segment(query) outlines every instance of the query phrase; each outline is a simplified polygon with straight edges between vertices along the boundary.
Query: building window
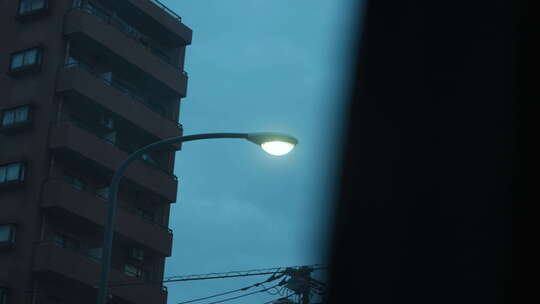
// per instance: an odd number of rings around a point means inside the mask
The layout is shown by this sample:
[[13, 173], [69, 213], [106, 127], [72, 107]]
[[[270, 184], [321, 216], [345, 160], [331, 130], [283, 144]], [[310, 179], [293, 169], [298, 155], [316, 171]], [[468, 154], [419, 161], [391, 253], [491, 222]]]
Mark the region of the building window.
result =
[[3, 110], [0, 114], [0, 128], [10, 128], [25, 125], [31, 122], [31, 105], [25, 105], [14, 108]]
[[140, 261], [143, 261], [144, 259], [144, 252], [142, 249], [138, 248], [132, 248], [130, 252], [130, 258]]
[[17, 163], [13, 163], [0, 166], [0, 184], [4, 184], [12, 182], [20, 182], [24, 181], [25, 175], [25, 164], [21, 162], [15, 162]]
[[88, 249], [87, 254], [91, 259], [97, 262], [100, 262], [102, 257], [103, 249], [102, 247], [94, 247], [96, 248], [92, 248]]
[[158, 166], [158, 164], [156, 160], [148, 153], [145, 153], [141, 155], [141, 159], [147, 163], [153, 166]]
[[48, 0], [20, 0], [18, 13], [21, 17], [22, 16], [33, 14], [39, 12], [45, 11], [48, 7]]
[[0, 224], [0, 244], [11, 244], [15, 242], [16, 227], [12, 224]]
[[149, 102], [148, 104], [151, 109], [159, 114], [163, 116], [168, 117], [167, 112], [167, 111], [163, 105], [153, 102]]
[[14, 73], [18, 71], [35, 70], [40, 67], [42, 60], [42, 49], [37, 47], [22, 51], [12, 54], [10, 64], [10, 72]]
[[100, 119], [99, 124], [104, 128], [108, 130], [114, 130], [114, 118], [111, 116], [104, 114], [103, 113], [100, 117]]
[[132, 265], [126, 264], [124, 266], [124, 274], [131, 277], [135, 277], [143, 280], [147, 280], [148, 278], [148, 273], [144, 270], [138, 267]]
[[153, 221], [154, 221], [155, 217], [155, 216], [154, 212], [149, 210], [136, 207], [133, 209], [135, 213], [141, 217], [146, 220]]
[[66, 181], [76, 189], [80, 190], [82, 191], [86, 189], [86, 183], [80, 179], [71, 175], [66, 175], [65, 178]]
[[80, 247], [79, 241], [76, 239], [60, 233], [54, 233], [52, 236], [52, 242], [53, 242], [60, 247], [69, 249], [78, 250]]
[[105, 187], [103, 187], [96, 190], [96, 192], [95, 192], [98, 197], [105, 200], [108, 200], [109, 196], [109, 187], [107, 186]]

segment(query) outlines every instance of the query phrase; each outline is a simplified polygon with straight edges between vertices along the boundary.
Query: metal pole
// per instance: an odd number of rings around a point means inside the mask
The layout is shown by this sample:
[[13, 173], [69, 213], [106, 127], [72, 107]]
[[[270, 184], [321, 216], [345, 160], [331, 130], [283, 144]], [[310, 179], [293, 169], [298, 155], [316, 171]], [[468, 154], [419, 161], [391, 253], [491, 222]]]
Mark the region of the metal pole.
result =
[[114, 232], [114, 223], [116, 208], [117, 195], [119, 183], [125, 171], [130, 163], [140, 157], [143, 153], [171, 144], [204, 139], [233, 138], [248, 139], [248, 133], [207, 133], [201, 134], [175, 137], [162, 140], [143, 147], [129, 155], [127, 159], [122, 162], [116, 170], [113, 176], [109, 190], [108, 205], [105, 225], [104, 228], [104, 239], [103, 250], [101, 260], [101, 273], [98, 292], [97, 304], [107, 304], [109, 274], [110, 270], [112, 247], [112, 243]]

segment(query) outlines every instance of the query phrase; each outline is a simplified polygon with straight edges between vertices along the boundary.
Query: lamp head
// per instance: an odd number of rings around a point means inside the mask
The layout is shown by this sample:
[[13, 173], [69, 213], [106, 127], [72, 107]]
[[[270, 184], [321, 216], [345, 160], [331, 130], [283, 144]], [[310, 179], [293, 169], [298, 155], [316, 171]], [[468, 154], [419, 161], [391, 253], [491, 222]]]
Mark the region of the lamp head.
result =
[[280, 156], [288, 153], [298, 144], [298, 140], [291, 136], [283, 134], [275, 133], [255, 133], [253, 134], [248, 134], [247, 139], [255, 144], [260, 145], [263, 150], [268, 153], [273, 155]]

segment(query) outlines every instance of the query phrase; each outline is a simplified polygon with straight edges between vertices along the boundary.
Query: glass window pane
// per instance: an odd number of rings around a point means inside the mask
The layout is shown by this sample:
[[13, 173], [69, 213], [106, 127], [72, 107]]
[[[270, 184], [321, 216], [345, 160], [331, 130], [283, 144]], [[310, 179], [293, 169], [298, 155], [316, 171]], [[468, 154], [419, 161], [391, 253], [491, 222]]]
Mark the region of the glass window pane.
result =
[[7, 167], [5, 166], [0, 166], [0, 183], [2, 183], [6, 181], [6, 179]]
[[45, 8], [45, 1], [47, 0], [32, 0], [31, 2], [32, 10], [36, 10]]
[[138, 260], [143, 261], [144, 259], [144, 251], [140, 249], [136, 248], [133, 248], [131, 253], [131, 257]]
[[23, 54], [19, 53], [12, 56], [11, 64], [10, 68], [13, 69], [20, 68], [23, 64]]
[[136, 277], [138, 276], [138, 269], [135, 267], [131, 265], [125, 264], [124, 267], [124, 273], [129, 276]]
[[22, 181], [24, 181], [25, 177], [25, 166], [23, 165], [20, 171], [20, 176], [19, 180]]
[[27, 0], [21, 0], [20, 2], [19, 13], [22, 14], [26, 13], [30, 11], [31, 11], [31, 1]]
[[7, 181], [14, 181], [19, 179], [21, 164], [19, 163], [15, 163], [7, 166], [6, 182]]
[[112, 80], [112, 72], [105, 72], [101, 74], [100, 75], [101, 79], [106, 80], [104, 81], [111, 82]]
[[36, 62], [35, 60], [34, 64], [41, 64], [42, 57], [42, 53], [41, 49], [37, 49], [36, 52], [37, 56], [36, 54]]
[[11, 230], [11, 226], [9, 225], [0, 225], [0, 242], [9, 242], [10, 240]]
[[16, 108], [15, 115], [15, 122], [24, 122], [28, 120], [28, 116], [29, 108], [28, 106], [24, 106], [17, 109]]
[[14, 111], [6, 111], [3, 113], [2, 126], [6, 126], [10, 125], [14, 123], [15, 114]]
[[32, 65], [38, 63], [37, 61], [38, 57], [38, 50], [36, 49], [31, 49], [33, 50], [29, 50], [24, 53], [23, 65]]
[[86, 184], [80, 179], [76, 177], [70, 176], [66, 176], [67, 181], [75, 188], [79, 190], [83, 190], [86, 188]]
[[58, 246], [62, 247], [66, 247], [66, 242], [64, 236], [56, 233], [52, 235], [52, 241], [58, 245]]
[[96, 191], [97, 196], [104, 199], [108, 199], [109, 193], [109, 187], [105, 187], [97, 190]]
[[73, 184], [76, 189], [83, 190], [85, 189], [85, 185], [81, 180], [77, 179], [75, 179]]
[[88, 255], [96, 261], [97, 261], [101, 260], [103, 248], [97, 247], [99, 248], [90, 248], [88, 251]]
[[68, 58], [66, 65], [76, 65], [78, 64], [78, 60], [71, 56], [69, 57]]

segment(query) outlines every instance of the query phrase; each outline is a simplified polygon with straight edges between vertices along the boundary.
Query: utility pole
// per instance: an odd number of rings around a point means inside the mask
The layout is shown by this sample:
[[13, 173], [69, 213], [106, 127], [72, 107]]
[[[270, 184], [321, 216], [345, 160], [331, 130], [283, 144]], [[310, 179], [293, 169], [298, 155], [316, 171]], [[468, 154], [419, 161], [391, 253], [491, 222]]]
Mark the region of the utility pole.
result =
[[320, 293], [322, 293], [325, 287], [325, 284], [316, 280], [311, 278], [311, 274], [314, 270], [313, 268], [308, 266], [304, 266], [297, 269], [291, 268], [287, 269], [284, 273], [291, 278], [286, 282], [285, 287], [300, 295], [301, 297], [301, 304], [310, 304], [310, 296], [313, 288]]

